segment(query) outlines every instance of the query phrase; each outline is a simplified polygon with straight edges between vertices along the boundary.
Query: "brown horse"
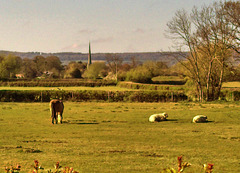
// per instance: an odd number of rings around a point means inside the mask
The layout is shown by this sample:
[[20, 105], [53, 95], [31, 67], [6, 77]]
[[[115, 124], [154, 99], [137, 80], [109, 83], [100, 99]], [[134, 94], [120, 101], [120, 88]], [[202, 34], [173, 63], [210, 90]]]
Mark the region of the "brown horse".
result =
[[57, 125], [58, 121], [60, 123], [62, 123], [62, 118], [63, 118], [62, 116], [64, 108], [63, 102], [61, 100], [57, 99], [54, 99], [50, 101], [50, 110], [51, 114], [52, 124], [54, 124], [54, 118]]

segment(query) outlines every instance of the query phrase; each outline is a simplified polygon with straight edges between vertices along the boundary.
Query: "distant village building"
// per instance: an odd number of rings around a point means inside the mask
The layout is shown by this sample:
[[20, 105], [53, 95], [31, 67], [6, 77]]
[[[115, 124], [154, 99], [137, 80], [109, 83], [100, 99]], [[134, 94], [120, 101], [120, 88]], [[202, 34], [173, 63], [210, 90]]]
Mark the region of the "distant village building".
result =
[[14, 76], [18, 79], [24, 78], [24, 74], [17, 74]]
[[49, 75], [53, 75], [53, 72], [49, 71], [44, 71], [43, 74], [51, 76]]
[[87, 70], [92, 63], [91, 58], [91, 52], [90, 41], [89, 44], [89, 52], [88, 57]]

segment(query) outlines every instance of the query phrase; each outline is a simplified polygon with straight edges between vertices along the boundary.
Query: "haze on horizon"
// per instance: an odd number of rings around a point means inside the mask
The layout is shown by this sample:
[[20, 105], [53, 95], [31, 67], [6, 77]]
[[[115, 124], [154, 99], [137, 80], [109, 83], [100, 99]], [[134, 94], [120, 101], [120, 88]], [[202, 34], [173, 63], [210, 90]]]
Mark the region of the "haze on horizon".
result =
[[166, 24], [173, 16], [176, 11], [183, 8], [189, 11], [195, 6], [200, 7], [205, 4], [207, 5], [214, 2], [214, 0], [122, 0], [91, 0], [87, 1], [83, 0], [0, 0], [0, 50], [27, 52], [43, 52], [47, 53], [64, 52], [78, 52], [87, 53], [89, 40], [91, 43], [92, 53], [110, 53], [133, 52], [149, 52], [168, 51], [172, 50], [171, 45], [171, 41], [165, 37]]

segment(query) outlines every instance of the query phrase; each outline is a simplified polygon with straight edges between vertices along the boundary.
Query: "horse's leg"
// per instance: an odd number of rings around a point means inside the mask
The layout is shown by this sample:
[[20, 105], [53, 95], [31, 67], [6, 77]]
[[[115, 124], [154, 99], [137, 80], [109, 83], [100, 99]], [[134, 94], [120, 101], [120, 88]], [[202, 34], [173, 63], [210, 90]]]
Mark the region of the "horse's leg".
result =
[[60, 116], [61, 118], [60, 122], [62, 125], [62, 118], [63, 120], [62, 113], [63, 112], [60, 112]]
[[55, 111], [54, 114], [52, 116], [52, 124], [54, 124], [55, 115]]
[[56, 114], [54, 106], [52, 105], [54, 105], [53, 102], [51, 106], [52, 112], [52, 117], [51, 115], [52, 123], [53, 124], [54, 124], [55, 114]]
[[61, 113], [60, 111], [61, 119], [61, 125], [62, 123], [63, 116], [62, 116], [64, 109], [64, 105], [61, 101], [62, 109]]
[[55, 121], [57, 125], [58, 123], [58, 116], [56, 111], [55, 113]]
[[52, 120], [52, 124], [54, 124], [54, 116], [53, 114], [51, 118]]

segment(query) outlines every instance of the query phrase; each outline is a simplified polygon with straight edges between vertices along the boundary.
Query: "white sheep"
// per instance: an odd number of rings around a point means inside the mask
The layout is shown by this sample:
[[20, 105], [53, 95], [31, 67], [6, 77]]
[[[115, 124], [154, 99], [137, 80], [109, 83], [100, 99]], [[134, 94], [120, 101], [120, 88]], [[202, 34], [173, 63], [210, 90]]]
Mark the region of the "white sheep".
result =
[[192, 123], [203, 123], [208, 121], [207, 118], [207, 116], [202, 115], [198, 115], [194, 117], [192, 121], [194, 122]]
[[165, 121], [167, 119], [168, 115], [168, 114], [164, 112], [165, 113], [155, 114], [151, 115], [149, 118], [149, 122], [156, 122]]

